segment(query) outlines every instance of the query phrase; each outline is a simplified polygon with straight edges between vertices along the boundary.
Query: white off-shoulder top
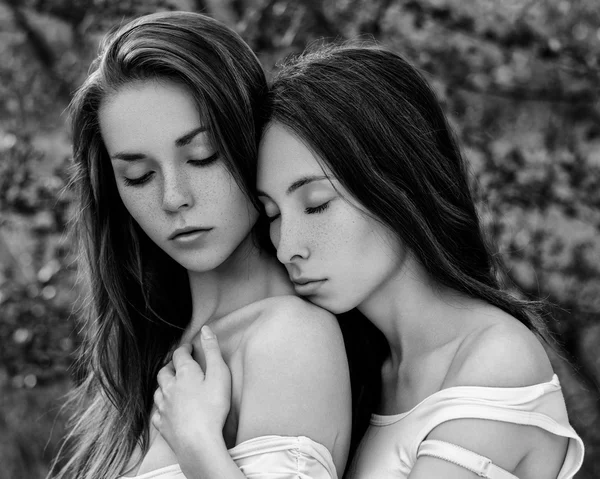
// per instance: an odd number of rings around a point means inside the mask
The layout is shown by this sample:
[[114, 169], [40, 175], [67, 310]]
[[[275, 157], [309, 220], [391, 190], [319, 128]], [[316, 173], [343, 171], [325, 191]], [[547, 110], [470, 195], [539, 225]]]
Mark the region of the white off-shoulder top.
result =
[[[239, 444], [229, 450], [229, 454], [240, 469], [248, 478], [291, 479], [337, 479], [337, 472], [330, 451], [323, 445], [303, 436], [294, 437], [271, 435], [253, 438]], [[186, 479], [178, 463], [136, 476], [123, 476], [117, 479]]]
[[461, 386], [444, 389], [430, 395], [409, 411], [394, 415], [373, 415], [368, 429], [360, 444], [346, 477], [353, 479], [398, 479], [407, 478], [417, 459], [421, 445], [435, 427], [447, 421], [465, 418], [494, 420], [523, 425], [531, 425], [569, 439], [568, 448], [564, 462], [557, 479], [570, 479], [581, 468], [584, 454], [583, 442], [569, 423], [565, 404], [558, 377], [554, 375], [549, 382], [523, 387], [493, 387]]

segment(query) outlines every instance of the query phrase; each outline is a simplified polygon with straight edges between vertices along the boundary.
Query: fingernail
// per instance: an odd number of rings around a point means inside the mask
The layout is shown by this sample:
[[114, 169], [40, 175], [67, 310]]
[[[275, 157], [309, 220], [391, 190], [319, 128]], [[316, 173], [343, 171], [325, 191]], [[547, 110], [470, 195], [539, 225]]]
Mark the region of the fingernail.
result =
[[214, 339], [215, 337], [214, 333], [212, 331], [209, 327], [205, 325], [201, 329], [201, 335], [203, 339]]

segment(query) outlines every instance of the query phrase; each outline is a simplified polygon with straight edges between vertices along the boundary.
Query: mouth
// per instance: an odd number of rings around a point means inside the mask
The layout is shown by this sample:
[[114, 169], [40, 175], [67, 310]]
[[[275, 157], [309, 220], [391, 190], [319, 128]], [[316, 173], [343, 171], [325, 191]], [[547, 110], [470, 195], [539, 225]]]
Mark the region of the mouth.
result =
[[301, 295], [308, 295], [316, 293], [319, 288], [328, 280], [326, 279], [314, 279], [298, 278], [296, 279], [292, 279], [292, 282], [297, 293]]
[[296, 278], [290, 277], [291, 280], [294, 284], [299, 285], [303, 285], [314, 282], [325, 281], [322, 279], [300, 278]]
[[206, 233], [213, 229], [211, 228], [188, 227], [186, 228], [182, 228], [177, 230], [169, 236], [169, 240], [183, 241], [187, 240], [191, 240], [196, 238]]

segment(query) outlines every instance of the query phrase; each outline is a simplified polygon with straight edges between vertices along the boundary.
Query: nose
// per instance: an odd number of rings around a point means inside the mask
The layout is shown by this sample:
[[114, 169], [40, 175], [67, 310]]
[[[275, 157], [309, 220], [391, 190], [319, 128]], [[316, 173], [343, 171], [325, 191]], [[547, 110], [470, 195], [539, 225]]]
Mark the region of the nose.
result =
[[186, 176], [175, 172], [169, 172], [164, 174], [163, 183], [163, 189], [162, 206], [165, 211], [174, 212], [189, 208], [193, 205], [193, 196], [189, 188], [188, 180]]
[[280, 262], [284, 264], [292, 263], [303, 259], [307, 259], [310, 255], [310, 251], [308, 243], [301, 227], [293, 222], [293, 220], [288, 220], [281, 215], [280, 220], [271, 226], [271, 239], [277, 251], [277, 257]]

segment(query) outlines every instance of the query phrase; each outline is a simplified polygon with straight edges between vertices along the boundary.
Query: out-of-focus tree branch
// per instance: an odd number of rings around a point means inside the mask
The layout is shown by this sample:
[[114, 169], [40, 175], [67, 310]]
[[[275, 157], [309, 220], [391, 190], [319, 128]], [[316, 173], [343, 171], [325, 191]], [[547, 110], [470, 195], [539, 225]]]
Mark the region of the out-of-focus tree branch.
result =
[[44, 70], [57, 87], [57, 94], [67, 102], [73, 90], [73, 86], [69, 84], [65, 78], [56, 71], [56, 56], [54, 52], [43, 35], [33, 27], [20, 7], [17, 0], [4, 0], [9, 7], [17, 25], [26, 35], [27, 42], [35, 58], [42, 66]]
[[19, 262], [12, 252], [4, 237], [3, 233], [0, 230], [0, 263], [3, 267], [5, 269], [9, 270], [13, 280], [25, 284], [32, 280], [23, 270]]
[[239, 16], [235, 10], [234, 2], [230, 0], [202, 0], [202, 3], [206, 8], [209, 15], [231, 27], [235, 26], [239, 20]]

